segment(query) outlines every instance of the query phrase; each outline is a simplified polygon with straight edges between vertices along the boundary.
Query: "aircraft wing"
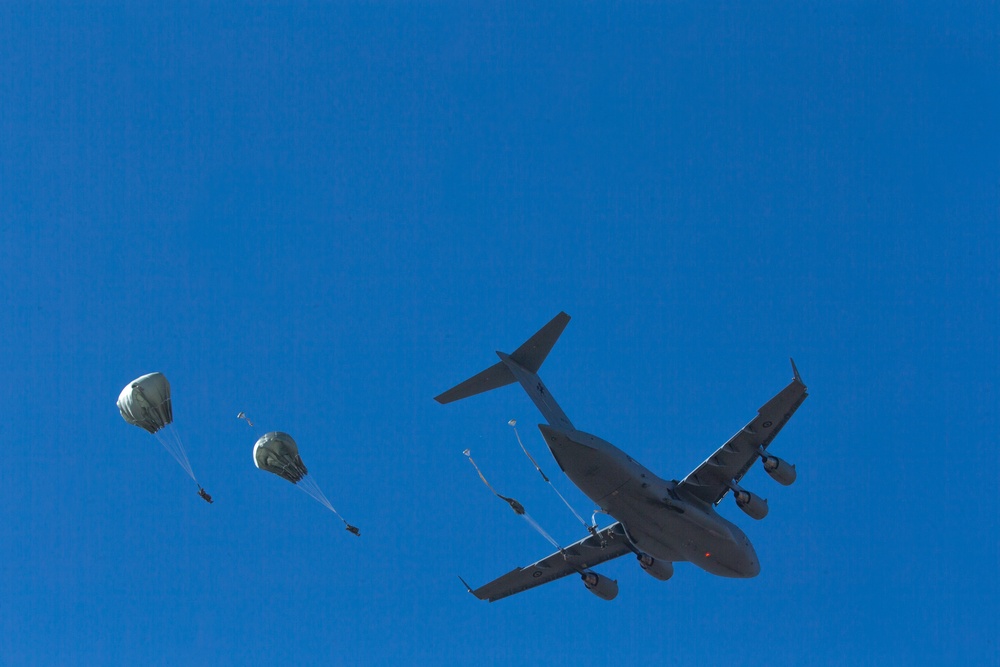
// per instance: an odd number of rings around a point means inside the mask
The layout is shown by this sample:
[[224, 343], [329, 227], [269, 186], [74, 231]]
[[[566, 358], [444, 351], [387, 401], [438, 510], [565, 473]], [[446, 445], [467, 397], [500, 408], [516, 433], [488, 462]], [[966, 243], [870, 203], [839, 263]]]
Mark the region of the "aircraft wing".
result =
[[469, 589], [477, 598], [492, 602], [587, 569], [631, 552], [631, 546], [620, 523], [617, 522], [598, 532], [597, 536], [591, 535], [565, 548], [563, 552], [557, 552], [531, 565], [516, 569], [475, 590]]
[[759, 409], [757, 416], [683, 480], [678, 487], [707, 503], [719, 503], [729, 490], [727, 482], [740, 480], [759, 457], [758, 446], [766, 448], [809, 394], [792, 361], [794, 377], [791, 383]]

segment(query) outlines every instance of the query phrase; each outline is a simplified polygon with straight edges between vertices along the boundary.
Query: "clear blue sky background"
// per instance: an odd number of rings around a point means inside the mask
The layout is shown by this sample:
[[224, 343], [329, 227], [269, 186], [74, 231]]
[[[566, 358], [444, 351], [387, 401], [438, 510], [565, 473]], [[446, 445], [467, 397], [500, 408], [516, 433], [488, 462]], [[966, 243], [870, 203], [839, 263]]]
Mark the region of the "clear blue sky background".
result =
[[[22, 3], [0, 7], [0, 326], [3, 336], [0, 436], [7, 446], [0, 472], [0, 662], [11, 665], [482, 664], [998, 664], [998, 523], [998, 259], [1000, 252], [1000, 11], [995, 3], [650, 3], [431, 4]], [[719, 509], [753, 539], [764, 569], [754, 580], [726, 580], [682, 564], [670, 582], [655, 582], [629, 557], [598, 568], [620, 582], [619, 598], [603, 603], [572, 577], [491, 605], [468, 596], [456, 574], [476, 585], [549, 553], [551, 547], [484, 488], [461, 452], [468, 446], [499, 490], [518, 499], [560, 542], [573, 542], [583, 531], [518, 450], [507, 420], [516, 417], [529, 448], [581, 513], [594, 507], [560, 474], [534, 426], [541, 418], [516, 386], [443, 407], [431, 398], [511, 350], [562, 309], [574, 317], [541, 374], [577, 426], [610, 440], [665, 478], [681, 478], [740, 427], [791, 378], [793, 355], [812, 394], [772, 447], [799, 467], [799, 481], [785, 490], [755, 468], [745, 484], [770, 499], [770, 517], [754, 523], [727, 499]], [[153, 437], [122, 422], [114, 402], [128, 380], [158, 369], [172, 382], [175, 417], [195, 471], [217, 502], [209, 506]], [[242, 409], [263, 429], [293, 433], [315, 480], [363, 536], [356, 539], [322, 506], [251, 464], [254, 433], [234, 416]]]

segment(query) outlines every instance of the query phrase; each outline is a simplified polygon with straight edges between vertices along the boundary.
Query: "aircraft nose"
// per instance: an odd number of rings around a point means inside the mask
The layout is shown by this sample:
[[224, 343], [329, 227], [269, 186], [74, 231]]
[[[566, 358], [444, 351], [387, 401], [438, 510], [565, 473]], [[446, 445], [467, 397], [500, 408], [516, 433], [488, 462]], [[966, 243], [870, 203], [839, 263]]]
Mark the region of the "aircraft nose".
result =
[[742, 560], [740, 564], [740, 570], [746, 578], [756, 577], [760, 572], [760, 564], [756, 553], [749, 541], [747, 540]]
[[746, 535], [736, 526], [731, 526], [735, 548], [730, 551], [728, 567], [734, 572], [735, 576], [742, 578], [749, 578], [756, 577], [760, 572], [760, 565], [755, 549]]

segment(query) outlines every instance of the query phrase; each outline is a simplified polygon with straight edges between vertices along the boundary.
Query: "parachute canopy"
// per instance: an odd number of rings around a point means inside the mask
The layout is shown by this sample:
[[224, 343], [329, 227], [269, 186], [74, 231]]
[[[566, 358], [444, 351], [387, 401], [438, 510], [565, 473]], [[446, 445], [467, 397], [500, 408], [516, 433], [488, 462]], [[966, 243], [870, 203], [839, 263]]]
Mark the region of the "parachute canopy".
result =
[[173, 421], [169, 383], [163, 373], [155, 372], [140, 377], [128, 384], [121, 392], [117, 402], [121, 415], [126, 422], [142, 428], [151, 433], [155, 433]]
[[254, 446], [253, 453], [254, 462], [257, 468], [277, 475], [295, 484], [299, 482], [308, 472], [298, 452], [297, 445], [291, 436], [282, 432], [270, 432], [259, 438]]

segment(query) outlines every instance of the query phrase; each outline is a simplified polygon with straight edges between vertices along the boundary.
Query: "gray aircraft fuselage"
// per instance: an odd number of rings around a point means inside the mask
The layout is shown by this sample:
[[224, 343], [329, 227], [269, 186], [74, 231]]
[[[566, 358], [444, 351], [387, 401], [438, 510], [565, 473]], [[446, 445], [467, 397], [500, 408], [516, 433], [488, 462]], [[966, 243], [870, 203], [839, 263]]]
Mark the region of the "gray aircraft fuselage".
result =
[[725, 577], [748, 578], [756, 576], [761, 568], [752, 544], [740, 528], [720, 516], [711, 505], [685, 494], [677, 483], [661, 479], [615, 446], [600, 438], [582, 431], [542, 424], [539, 428], [554, 458], [573, 483], [605, 512], [622, 523], [636, 548], [660, 560], [671, 562], [688, 561], [713, 574]]
[[[575, 572], [581, 574], [590, 591], [607, 600], [617, 595], [617, 584], [592, 573], [590, 567], [632, 551], [650, 576], [665, 581], [673, 574], [672, 563], [688, 561], [714, 575], [735, 578], [757, 577], [760, 567], [756, 551], [741, 529], [715, 512], [715, 504], [731, 491], [739, 508], [758, 521], [767, 515], [767, 501], [739, 487], [739, 481], [758, 459], [773, 479], [786, 486], [795, 481], [795, 467], [764, 451], [808, 394], [792, 361], [793, 380], [756, 412], [756, 416], [682, 481], [665, 481], [605, 440], [577, 429], [537, 375], [540, 367], [570, 319], [565, 313], [560, 313], [511, 354], [496, 351], [500, 361], [435, 397], [442, 405], [518, 382], [548, 423], [538, 425], [552, 455], [570, 480], [605, 513], [617, 519], [617, 523], [591, 535], [525, 568], [516, 569], [471, 592], [479, 598], [494, 601]], [[623, 535], [627, 542], [609, 543]]]

